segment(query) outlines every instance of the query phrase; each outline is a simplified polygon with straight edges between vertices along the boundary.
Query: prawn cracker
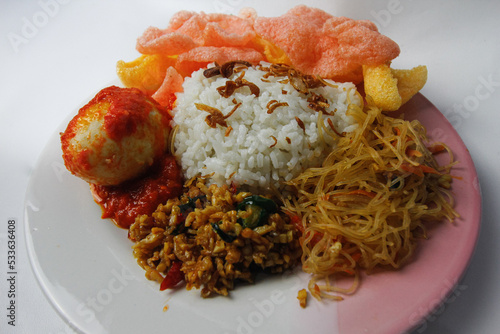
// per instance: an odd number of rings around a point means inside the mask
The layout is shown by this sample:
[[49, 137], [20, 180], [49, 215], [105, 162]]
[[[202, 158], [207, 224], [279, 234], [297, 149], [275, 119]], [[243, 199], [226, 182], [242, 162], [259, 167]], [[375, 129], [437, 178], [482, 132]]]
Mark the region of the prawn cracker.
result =
[[384, 64], [397, 57], [400, 52], [399, 46], [389, 38], [379, 33], [374, 23], [362, 20], [354, 20], [343, 17], [335, 17], [317, 8], [312, 8], [302, 5], [293, 8], [282, 16], [272, 18], [260, 17], [256, 19], [254, 27], [257, 33], [264, 38], [283, 50], [290, 59], [292, 66], [307, 74], [317, 75], [338, 81], [350, 81], [358, 84], [363, 80], [362, 65], [377, 65]]

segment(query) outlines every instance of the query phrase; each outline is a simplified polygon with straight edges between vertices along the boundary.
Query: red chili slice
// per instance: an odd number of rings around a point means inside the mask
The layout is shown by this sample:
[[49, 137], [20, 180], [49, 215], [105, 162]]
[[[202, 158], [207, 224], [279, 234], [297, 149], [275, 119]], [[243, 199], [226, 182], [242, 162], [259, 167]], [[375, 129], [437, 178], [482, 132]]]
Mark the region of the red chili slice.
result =
[[178, 261], [174, 261], [176, 262], [173, 262], [167, 274], [163, 280], [160, 286], [160, 291], [175, 287], [178, 283], [184, 280], [184, 275], [182, 271], [181, 270], [182, 262]]

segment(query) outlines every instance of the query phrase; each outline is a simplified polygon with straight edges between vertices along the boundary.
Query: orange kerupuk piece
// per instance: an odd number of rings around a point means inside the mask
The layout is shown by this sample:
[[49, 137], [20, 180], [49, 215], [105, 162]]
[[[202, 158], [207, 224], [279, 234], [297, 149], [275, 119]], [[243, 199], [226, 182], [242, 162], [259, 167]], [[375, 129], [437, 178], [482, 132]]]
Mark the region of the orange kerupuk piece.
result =
[[241, 60], [245, 60], [253, 64], [257, 63], [264, 60], [264, 56], [259, 52], [253, 49], [249, 48], [225, 47], [204, 46], [202, 47], [198, 47], [180, 55], [175, 66], [176, 68], [182, 76], [190, 75], [192, 72], [205, 67], [210, 63], [215, 62], [222, 64], [230, 61]]
[[182, 11], [175, 15], [170, 22], [169, 26], [164, 30], [153, 27], [148, 28], [137, 40], [137, 50], [142, 53], [147, 54], [177, 55], [199, 46], [223, 46], [244, 47], [250, 43], [256, 36], [252, 26], [248, 20], [233, 15], [223, 14], [212, 14], [198, 13]]
[[173, 101], [175, 101], [175, 93], [183, 91], [182, 85], [184, 80], [182, 76], [179, 74], [175, 68], [171, 66], [166, 70], [166, 74], [162, 84], [156, 92], [152, 96], [160, 105], [168, 107], [169, 111], [171, 109]]
[[343, 17], [335, 17], [321, 10], [302, 5], [293, 8], [284, 15], [273, 18], [260, 17], [255, 20], [254, 28], [259, 35], [273, 43], [284, 51], [295, 68], [307, 74], [317, 75], [339, 81], [351, 81], [357, 83], [362, 82], [362, 65], [377, 65], [386, 63], [398, 56], [400, 51], [399, 46], [389, 38], [379, 33], [376, 27], [372, 22], [355, 20]]
[[127, 87], [134, 87], [139, 89], [148, 95], [152, 95], [161, 85], [164, 79], [167, 68], [174, 65], [176, 61], [176, 58], [165, 57], [157, 55], [142, 55], [135, 60], [127, 62], [121, 60], [117, 62], [117, 74], [122, 83]]
[[188, 51], [198, 45], [193, 41], [191, 37], [179, 33], [173, 32], [166, 33], [162, 30], [154, 27], [149, 27], [137, 40], [136, 49], [143, 54], [158, 54], [164, 56], [173, 56]]

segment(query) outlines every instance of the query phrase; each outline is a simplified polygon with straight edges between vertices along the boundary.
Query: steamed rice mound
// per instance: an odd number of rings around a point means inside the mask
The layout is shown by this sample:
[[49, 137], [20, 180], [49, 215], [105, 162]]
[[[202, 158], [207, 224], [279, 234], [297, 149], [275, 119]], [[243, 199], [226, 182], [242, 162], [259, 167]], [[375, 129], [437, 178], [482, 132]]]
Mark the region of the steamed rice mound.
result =
[[[356, 129], [357, 124], [352, 117], [347, 115], [349, 104], [360, 106], [362, 102], [354, 85], [350, 83], [335, 83], [331, 81], [321, 81], [314, 79], [318, 87], [308, 88], [291, 77], [269, 74], [273, 65], [263, 62], [258, 66], [240, 68], [227, 78], [219, 75], [206, 78], [203, 70], [196, 71], [184, 81], [182, 93], [178, 93], [176, 106], [173, 110], [173, 126], [176, 127], [174, 140], [175, 154], [180, 161], [186, 178], [191, 178], [197, 175], [211, 175], [211, 179], [219, 185], [234, 183], [239, 186], [247, 185], [251, 189], [280, 188], [280, 182], [290, 180], [309, 167], [320, 166], [325, 156], [335, 145], [335, 137]], [[228, 96], [221, 93], [229, 81], [238, 81], [248, 83], [237, 88]], [[214, 124], [209, 120], [213, 117], [213, 107], [224, 116], [221, 122]], [[288, 73], [296, 74], [292, 68]]]

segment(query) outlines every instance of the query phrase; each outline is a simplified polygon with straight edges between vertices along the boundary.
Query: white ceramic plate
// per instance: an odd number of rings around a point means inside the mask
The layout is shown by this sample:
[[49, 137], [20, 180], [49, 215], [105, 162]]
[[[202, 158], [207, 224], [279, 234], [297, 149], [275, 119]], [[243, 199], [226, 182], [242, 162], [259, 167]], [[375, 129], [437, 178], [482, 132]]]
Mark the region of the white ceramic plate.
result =
[[314, 333], [400, 333], [425, 323], [426, 316], [450, 294], [466, 268], [472, 254], [479, 231], [481, 204], [476, 172], [468, 151], [453, 128], [439, 111], [419, 93], [405, 107], [407, 117], [420, 119], [427, 127], [431, 137], [448, 143], [460, 163], [453, 173], [459, 177], [453, 184], [460, 218], [454, 224], [444, 223], [430, 231], [430, 239], [422, 242], [414, 261], [399, 271], [382, 273], [363, 278], [362, 285], [355, 294], [338, 303], [310, 301], [306, 309], [300, 308], [296, 298], [298, 290], [307, 286], [308, 277], [299, 271], [282, 276], [268, 277], [251, 285], [238, 286], [227, 298], [221, 297], [202, 299], [196, 290], [159, 291], [159, 285], [146, 279], [143, 271], [135, 262], [126, 230], [117, 228], [111, 221], [100, 219], [101, 210], [93, 201], [87, 184], [66, 171], [61, 156], [59, 132], [64, 131], [67, 121], [62, 125], [49, 141], [38, 162], [27, 190], [25, 219], [28, 250], [33, 269], [42, 289], [57, 311], [74, 329], [86, 333], [212, 333], [304, 333], [314, 328]]

